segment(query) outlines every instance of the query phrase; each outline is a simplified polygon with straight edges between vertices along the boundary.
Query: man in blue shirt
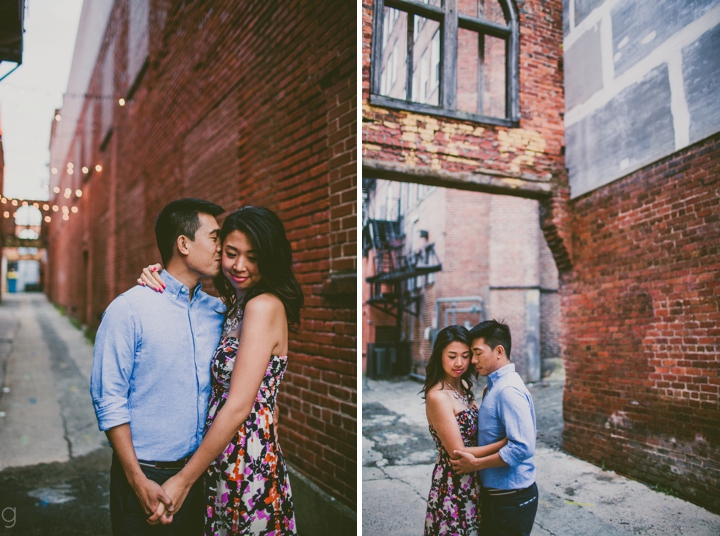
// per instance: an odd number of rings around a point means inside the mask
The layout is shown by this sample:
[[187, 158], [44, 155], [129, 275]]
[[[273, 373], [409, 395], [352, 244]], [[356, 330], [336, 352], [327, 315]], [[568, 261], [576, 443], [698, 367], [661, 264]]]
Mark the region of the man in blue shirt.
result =
[[110, 498], [111, 519], [114, 535], [161, 534], [202, 534], [204, 502], [201, 478], [170, 525], [149, 525], [146, 520], [158, 507], [160, 500], [169, 508], [172, 502], [160, 485], [180, 470], [202, 441], [210, 389], [211, 360], [221, 335], [224, 306], [220, 300], [201, 291], [200, 279], [216, 276], [220, 270], [220, 253], [219, 226], [215, 217], [225, 211], [219, 205], [197, 199], [181, 199], [168, 204], [157, 217], [155, 228], [156, 241], [166, 270], [161, 275], [166, 284], [165, 292], [154, 292], [139, 285], [118, 296], [107, 308], [97, 333], [91, 379], [91, 394], [100, 429], [105, 431], [113, 450]]
[[495, 454], [481, 458], [457, 451], [462, 458], [450, 461], [457, 472], [466, 473], [478, 470], [482, 484], [481, 507], [481, 526], [483, 534], [530, 536], [538, 506], [538, 495], [534, 457], [536, 434], [536, 421], [532, 397], [510, 361], [511, 343], [510, 329], [507, 325], [492, 320], [481, 322], [469, 332], [473, 354], [472, 361], [480, 375], [487, 377], [488, 382], [478, 414], [478, 446], [484, 446], [507, 437], [508, 443]]

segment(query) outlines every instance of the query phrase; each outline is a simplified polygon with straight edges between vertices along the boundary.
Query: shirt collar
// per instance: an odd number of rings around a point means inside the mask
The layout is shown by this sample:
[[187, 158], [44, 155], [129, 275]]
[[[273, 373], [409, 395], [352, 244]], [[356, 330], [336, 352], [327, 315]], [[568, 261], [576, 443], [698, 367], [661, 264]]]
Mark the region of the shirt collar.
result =
[[[163, 270], [160, 274], [160, 277], [164, 280], [166, 286], [164, 292], [169, 292], [174, 298], [181, 298], [187, 301], [189, 291], [188, 287], [183, 284], [171, 275], [167, 270]], [[202, 287], [202, 283], [199, 281], [194, 293], [193, 299], [195, 299]]]
[[515, 367], [514, 363], [510, 363], [495, 371], [487, 376], [489, 388], [502, 377], [510, 373], [515, 372]]

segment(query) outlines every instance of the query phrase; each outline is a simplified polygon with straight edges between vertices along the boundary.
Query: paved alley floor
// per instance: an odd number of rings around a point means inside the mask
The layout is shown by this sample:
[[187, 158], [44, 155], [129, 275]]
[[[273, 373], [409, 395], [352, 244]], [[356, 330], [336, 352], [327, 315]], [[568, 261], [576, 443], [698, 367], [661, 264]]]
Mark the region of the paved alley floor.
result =
[[[645, 485], [597, 467], [562, 452], [562, 394], [563, 378], [558, 378], [529, 386], [535, 404], [538, 430], [538, 442], [536, 450], [537, 483], [539, 488], [539, 508], [532, 534], [536, 536], [555, 535], [670, 535], [717, 536], [720, 532], [720, 517], [688, 502], [653, 490]], [[422, 385], [411, 380], [381, 381], [363, 379], [362, 394], [362, 523], [364, 536], [417, 536], [423, 534], [424, 518], [431, 475], [437, 453], [428, 429], [424, 406], [418, 392]]]
[[89, 393], [89, 380], [92, 363], [92, 347], [83, 334], [40, 293], [5, 294], [0, 305], [0, 472], [0, 534], [75, 534], [101, 535], [110, 533], [108, 498], [110, 454], [104, 435], [98, 429]]

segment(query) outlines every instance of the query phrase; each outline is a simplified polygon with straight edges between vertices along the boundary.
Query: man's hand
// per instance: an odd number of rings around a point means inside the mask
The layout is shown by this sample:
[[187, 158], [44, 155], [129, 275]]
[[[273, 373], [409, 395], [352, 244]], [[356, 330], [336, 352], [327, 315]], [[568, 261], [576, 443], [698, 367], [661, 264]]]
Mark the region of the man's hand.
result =
[[478, 470], [475, 464], [477, 459], [470, 454], [459, 450], [455, 450], [453, 454], [461, 456], [459, 459], [451, 459], [450, 462], [453, 468], [453, 471], [457, 474], [464, 474], [474, 472]]
[[161, 502], [147, 521], [152, 525], [159, 524], [171, 524], [174, 514], [178, 513], [193, 484], [185, 481], [182, 474], [179, 473], [169, 479], [163, 484], [162, 489], [172, 500], [172, 504], [166, 505]]
[[159, 505], [164, 503], [164, 507], [172, 511], [173, 506], [173, 502], [171, 498], [159, 484], [149, 479], [143, 475], [136, 481], [132, 483], [133, 489], [141, 505], [148, 516], [154, 515], [157, 510]]
[[153, 515], [149, 517], [146, 521], [151, 525], [164, 524], [164, 525], [172, 523], [173, 519], [173, 514], [166, 510], [165, 504], [159, 500], [158, 506]]

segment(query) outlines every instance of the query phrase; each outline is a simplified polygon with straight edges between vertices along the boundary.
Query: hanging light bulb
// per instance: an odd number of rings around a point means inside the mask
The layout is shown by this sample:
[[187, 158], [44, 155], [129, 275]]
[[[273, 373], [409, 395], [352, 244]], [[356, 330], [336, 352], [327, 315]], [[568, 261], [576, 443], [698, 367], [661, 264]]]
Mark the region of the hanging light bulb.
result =
[[69, 212], [69, 208], [67, 206], [63, 206], [62, 208], [62, 212], [65, 214], [68, 214]]
[[51, 208], [50, 207], [48, 204], [44, 204], [43, 206], [43, 210], [47, 211]]
[[15, 199], [14, 198], [11, 202], [12, 205], [14, 206], [18, 206], [18, 201]]
[[10, 214], [8, 211], [5, 211], [4, 214], [4, 218], [9, 218]]
[[125, 106], [126, 102], [124, 98], [120, 98], [118, 101], [118, 103], [121, 107], [124, 106]]
[[69, 199], [72, 193], [72, 192], [70, 188], [66, 188], [64, 192], [64, 197], [67, 199]]
[[78, 189], [75, 191], [75, 195], [79, 198], [82, 197], [82, 190]]
[[60, 188], [57, 186], [53, 188], [54, 193], [60, 193]]
[[56, 212], [60, 209], [59, 208], [58, 205], [53, 205], [52, 208], [53, 211]]
[[69, 218], [68, 214], [63, 214], [62, 219], [66, 221], [70, 219]]
[[61, 115], [60, 114], [57, 114], [55, 115], [55, 119], [58, 123], [61, 119]]
[[68, 175], [73, 175], [74, 173], [74, 169], [69, 167], [68, 167], [67, 171]]
[[57, 174], [58, 171], [56, 167], [52, 167], [51, 170], [52, 174]]
[[97, 164], [95, 167], [95, 171], [100, 172], [101, 172], [103, 168], [102, 167], [100, 164]]
[[89, 172], [89, 168], [85, 166], [82, 167], [82, 171], [85, 175], [86, 174]]
[[7, 201], [7, 199], [3, 197], [1, 198], [0, 199], [0, 203], [1, 201], [4, 205]]
[[22, 206], [28, 206], [28, 202], [27, 201], [23, 201], [22, 204]]
[[44, 217], [44, 221], [48, 223], [52, 222], [51, 221], [51, 217], [48, 215]]
[[35, 202], [34, 204], [33, 202], [33, 207], [37, 209], [39, 208], [39, 203]]
[[77, 206], [73, 206], [71, 209], [72, 214], [73, 213], [77, 213], [78, 212], [78, 208]]

